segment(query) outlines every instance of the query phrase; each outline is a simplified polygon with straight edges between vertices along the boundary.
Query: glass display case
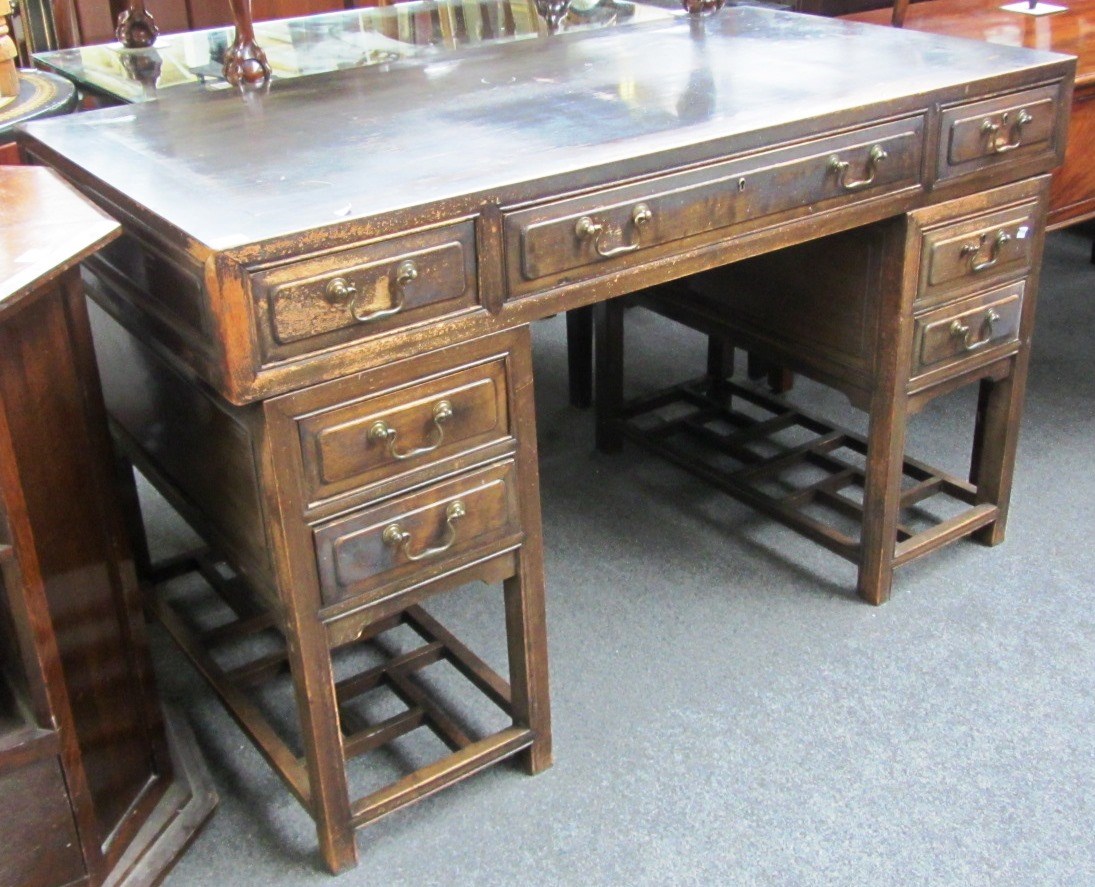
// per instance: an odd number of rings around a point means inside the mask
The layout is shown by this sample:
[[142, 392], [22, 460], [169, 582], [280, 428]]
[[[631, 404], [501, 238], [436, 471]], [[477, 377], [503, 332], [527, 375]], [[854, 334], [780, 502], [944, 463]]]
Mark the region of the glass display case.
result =
[[[532, 0], [425, 0], [257, 23], [255, 33], [277, 80], [350, 68], [427, 61], [476, 44], [540, 38], [549, 33]], [[222, 74], [224, 56], [232, 42], [234, 28], [226, 27], [162, 36], [148, 49], [125, 49], [119, 42], [35, 54], [35, 64], [70, 78], [83, 90], [109, 102], [133, 103], [156, 99], [164, 89], [230, 89]], [[559, 32], [616, 26], [668, 18], [681, 12], [619, 0], [579, 0], [572, 4]]]

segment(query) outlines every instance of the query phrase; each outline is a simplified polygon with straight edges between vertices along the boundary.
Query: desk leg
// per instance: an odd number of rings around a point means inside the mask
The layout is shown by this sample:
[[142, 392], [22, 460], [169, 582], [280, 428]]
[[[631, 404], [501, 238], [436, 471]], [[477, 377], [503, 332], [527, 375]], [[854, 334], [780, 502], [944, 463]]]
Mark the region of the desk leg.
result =
[[505, 581], [504, 587], [506, 620], [509, 654], [513, 717], [514, 725], [530, 727], [537, 734], [533, 744], [520, 758], [528, 774], [536, 774], [550, 767], [553, 759], [550, 714], [543, 563], [539, 543], [522, 545], [518, 557], [518, 574]]
[[984, 380], [980, 387], [970, 479], [977, 487], [977, 502], [996, 504], [999, 516], [994, 522], [975, 533], [973, 539], [988, 545], [996, 545], [1004, 540], [1012, 484], [1020, 418], [1023, 406], [1027, 360], [1025, 351], [1018, 356], [1012, 373], [1001, 381]]
[[722, 398], [727, 396], [727, 381], [734, 373], [734, 347], [728, 339], [715, 335], [709, 335], [707, 346], [707, 373], [712, 393]]
[[889, 600], [892, 587], [898, 516], [900, 508], [901, 484], [906, 431], [905, 396], [892, 391], [881, 391], [872, 398], [869, 426], [863, 519], [860, 543], [860, 557], [857, 589], [860, 596], [876, 606]]
[[[524, 420], [519, 420], [519, 433], [523, 436], [518, 448], [521, 519], [526, 538], [518, 552], [516, 575], [506, 580], [504, 586], [505, 610], [513, 721], [515, 726], [528, 726], [537, 735], [531, 747], [522, 753], [521, 759], [528, 773], [537, 774], [552, 765], [552, 751], [542, 531], [531, 351], [531, 339], [527, 326], [521, 338], [521, 347], [514, 349], [514, 375], [523, 382], [514, 385], [516, 395], [515, 414]], [[591, 310], [587, 320], [593, 322]]]
[[904, 282], [904, 262], [898, 252], [916, 252], [903, 245], [903, 226], [888, 235], [885, 251], [884, 273], [880, 288], [878, 345], [875, 358], [874, 387], [870, 398], [868, 441], [857, 591], [870, 604], [878, 605], [887, 601], [891, 593], [901, 494], [907, 421], [907, 386], [912, 347], [912, 300], [916, 285]]
[[622, 301], [617, 299], [598, 303], [595, 307], [595, 358], [596, 366], [594, 375], [596, 412], [595, 419], [595, 440], [597, 450], [606, 453], [617, 453], [622, 450], [623, 440], [620, 428], [620, 415], [623, 404], [624, 322], [624, 309]]
[[305, 615], [292, 615], [286, 639], [308, 770], [311, 812], [316, 822], [317, 834], [324, 861], [333, 873], [357, 866], [358, 858], [350, 816], [349, 795], [332, 666], [325, 628], [318, 621]]
[[568, 359], [569, 399], [572, 406], [579, 408], [588, 408], [592, 402], [593, 374], [593, 330], [594, 322], [592, 305], [566, 311], [567, 349]]

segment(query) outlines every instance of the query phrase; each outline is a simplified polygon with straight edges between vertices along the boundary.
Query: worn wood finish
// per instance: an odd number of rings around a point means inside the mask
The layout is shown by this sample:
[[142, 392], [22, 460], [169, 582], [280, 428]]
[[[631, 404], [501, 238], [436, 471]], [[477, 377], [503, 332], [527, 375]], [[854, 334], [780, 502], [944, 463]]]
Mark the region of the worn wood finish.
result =
[[[1043, 16], [1028, 16], [1005, 11], [993, 0], [933, 0], [910, 5], [904, 28], [930, 33], [966, 38], [1011, 46], [1021, 46], [1077, 55], [1076, 85], [1072, 100], [1068, 145], [1063, 166], [1055, 172], [1051, 190], [1048, 224], [1050, 230], [1095, 217], [1095, 167], [1090, 162], [1088, 146], [1095, 135], [1095, 2], [1091, 0], [1070, 0], [1065, 11]], [[845, 16], [850, 20], [883, 24], [888, 13], [884, 9]]]
[[[606, 253], [625, 254], [637, 248], [650, 248], [742, 223], [831, 202], [851, 202], [866, 194], [892, 192], [921, 184], [924, 118], [916, 116], [781, 150], [769, 151], [756, 158], [719, 164], [642, 184], [597, 192], [590, 196], [506, 214], [507, 247], [512, 260], [509, 272], [510, 292], [521, 293], [546, 278], [549, 282], [583, 267], [601, 265]], [[870, 177], [872, 181], [855, 191], [843, 187], [842, 182]], [[869, 152], [882, 150], [887, 158], [876, 170]], [[576, 229], [583, 219], [589, 219], [590, 234], [575, 238]], [[833, 174], [833, 157], [854, 171]], [[1052, 115], [1042, 115], [1048, 123]]]
[[0, 825], [0, 882], [8, 885], [149, 884], [160, 878], [216, 803], [207, 786], [186, 783], [187, 775], [176, 771], [154, 691], [134, 573], [115, 500], [114, 467], [76, 262], [118, 234], [119, 227], [43, 168], [0, 168], [0, 236], [6, 248], [0, 252], [0, 471], [3, 585], [0, 599], [0, 777], [10, 809]]
[[[729, 390], [725, 377], [714, 377], [699, 390], [677, 388], [629, 405], [623, 401], [623, 308], [608, 302], [599, 347], [598, 375], [606, 378], [598, 400], [599, 444], [614, 449], [624, 434], [858, 564], [858, 593], [875, 605], [888, 599], [895, 567], [973, 533], [993, 543], [1003, 540], [1018, 424], [1034, 296], [1032, 277], [1042, 247], [1048, 177], [1040, 178], [910, 213], [902, 225], [892, 220], [763, 256], [671, 286], [655, 287], [631, 300], [707, 334], [713, 341], [736, 345], [837, 388], [868, 413], [869, 431], [865, 442], [800, 412], [734, 388], [734, 397], [750, 397], [774, 417], [762, 422], [733, 411], [720, 400]], [[932, 397], [976, 381], [982, 385], [969, 485], [905, 458], [906, 419]], [[935, 495], [945, 495], [965, 507], [946, 517], [914, 516], [930, 525], [915, 531], [902, 525], [905, 515]], [[715, 468], [707, 458], [673, 443], [686, 437], [740, 463], [737, 469]], [[817, 516], [818, 505], [857, 524], [858, 534]], [[694, 412], [669, 420], [653, 419], [668, 405], [690, 404]], [[778, 439], [792, 427], [808, 433], [809, 440], [794, 447]], [[861, 453], [867, 461], [863, 469], [836, 454], [843, 447]], [[794, 478], [803, 467], [824, 477], [805, 481]], [[852, 485], [862, 488], [861, 501], [842, 492]], [[714, 424], [741, 426], [737, 432], [719, 433]], [[755, 447], [763, 440], [775, 453], [764, 457]], [[730, 367], [715, 359], [714, 372], [725, 373]], [[772, 483], [786, 486], [782, 496], [771, 493]]]
[[[1072, 69], [1070, 60], [742, 7], [702, 20], [677, 19], [454, 53], [460, 64], [361, 69], [273, 84], [265, 94], [210, 93], [87, 115], [25, 133], [26, 151], [61, 170], [124, 222], [128, 241], [88, 268], [110, 413], [127, 452], [254, 592], [246, 601], [209, 569], [240, 622], [195, 635], [169, 613], [164, 617], [254, 741], [313, 815], [324, 859], [334, 871], [354, 863], [353, 829], [507, 754], [520, 754], [531, 773], [551, 763], [540, 514], [528, 323], [610, 298], [796, 244], [871, 226], [903, 232], [910, 217], [963, 198], [997, 212], [986, 191], [1043, 174], [1060, 161]], [[335, 683], [331, 651], [364, 641], [424, 601], [470, 579], [504, 583], [511, 727], [487, 741], [462, 734], [405, 680], [404, 670], [454, 648], [439, 636], [385, 679], [409, 706], [397, 719], [365, 725], [344, 718], [349, 696], [381, 679], [374, 673]], [[854, 333], [864, 353], [842, 376], [856, 379], [863, 403], [921, 397], [907, 386], [917, 259], [890, 234], [873, 267], [885, 285], [875, 324], [903, 349], [879, 359], [869, 325]], [[368, 799], [348, 797], [346, 760], [415, 725], [431, 725], [457, 752]], [[1032, 104], [1037, 142], [974, 162], [947, 160], [952, 114], [963, 146], [962, 112], [1028, 94], [1060, 96], [1060, 105]], [[301, 721], [300, 754], [293, 755], [246, 699], [255, 681], [290, 679]], [[253, 629], [279, 633], [283, 647], [239, 669], [218, 668], [212, 646]], [[902, 421], [881, 409], [871, 435], [899, 453]], [[991, 374], [977, 358], [931, 390]], [[892, 461], [881, 459], [866, 485], [892, 487]], [[1006, 457], [985, 431], [984, 471]], [[890, 568], [883, 527], [875, 541], [881, 574]], [[1010, 419], [986, 402], [985, 429]], [[957, 485], [920, 472], [918, 484]], [[460, 516], [448, 509], [467, 492]], [[483, 489], [483, 511], [470, 499]]]
[[[1047, 169], [1059, 160], [1064, 144], [1059, 125], [1040, 150], [940, 183], [935, 172], [845, 194], [827, 160], [849, 131], [881, 125], [879, 117], [911, 120], [897, 132], [917, 132], [909, 157], [935, 152], [940, 105], [946, 108], [1042, 81], [1057, 82], [1066, 99], [1068, 63], [1051, 57], [945, 43], [945, 54], [925, 53], [924, 36], [891, 29], [859, 35], [855, 28], [816, 18], [734, 8], [698, 26], [682, 21], [566, 36], [528, 53], [517, 43], [471, 53], [443, 77], [427, 78], [421, 68], [350, 71], [274, 84], [269, 94], [253, 98], [263, 113], [251, 115], [231, 93], [192, 96], [163, 103], [75, 116], [69, 126], [30, 128], [40, 159], [97, 180], [101, 198], [141, 241], [168, 254], [182, 246], [204, 273], [204, 293], [188, 313], [207, 319], [206, 354], [193, 341], [177, 358], [236, 403], [251, 401], [444, 344], [450, 334], [468, 338], [566, 309], [801, 238], [888, 216], [937, 199]], [[495, 206], [504, 210], [507, 275], [500, 291], [481, 255], [495, 245], [477, 236], [480, 304], [441, 323], [399, 327], [399, 334], [375, 339], [348, 334], [342, 347], [327, 338], [294, 361], [264, 353], [252, 274], [260, 267], [326, 256], [450, 220], [489, 216]], [[726, 213], [697, 226], [685, 220], [631, 254], [601, 260], [589, 239], [572, 238], [565, 250], [586, 250], [581, 268], [516, 284], [521, 260], [510, 239], [519, 220], [553, 212], [561, 194], [587, 192], [574, 209], [614, 231], [617, 217], [593, 218], [623, 201], [626, 209], [685, 183], [717, 179], [721, 164], [747, 182], [743, 194], [752, 203], [750, 173], [760, 174], [759, 188], [797, 157], [818, 157], [811, 169], [822, 199], [786, 207], [773, 196], [750, 217], [725, 200]], [[839, 83], [819, 81], [810, 96], [788, 98], [777, 77], [767, 87], [756, 71], [820, 70], [846, 64], [849, 42], [861, 38], [855, 52], [870, 77], [842, 77]], [[865, 153], [886, 136], [870, 133], [852, 143], [844, 182], [867, 175]], [[214, 185], [224, 201], [250, 206], [247, 224], [199, 197]], [[633, 115], [620, 91], [619, 80], [633, 78], [650, 111]], [[240, 129], [265, 147], [260, 162], [231, 148]], [[467, 144], [438, 153], [433, 135], [438, 126], [447, 126]], [[738, 31], [766, 32], [774, 39], [737, 42]], [[600, 240], [605, 250], [632, 243], [629, 234]], [[536, 117], [498, 110], [529, 107], [551, 111]], [[329, 133], [323, 152], [312, 150], [315, 132]], [[652, 56], [666, 59], [656, 69], [634, 63]], [[368, 118], [369, 126], [345, 127], [345, 119]], [[749, 79], [749, 91], [718, 88]], [[700, 118], [662, 111], [679, 105]], [[408, 168], [430, 169], [430, 175], [406, 177]], [[650, 231], [662, 231], [656, 204]], [[888, 160], [874, 174], [885, 180]], [[367, 156], [368, 175], [356, 172]], [[702, 217], [702, 204], [687, 217]]]

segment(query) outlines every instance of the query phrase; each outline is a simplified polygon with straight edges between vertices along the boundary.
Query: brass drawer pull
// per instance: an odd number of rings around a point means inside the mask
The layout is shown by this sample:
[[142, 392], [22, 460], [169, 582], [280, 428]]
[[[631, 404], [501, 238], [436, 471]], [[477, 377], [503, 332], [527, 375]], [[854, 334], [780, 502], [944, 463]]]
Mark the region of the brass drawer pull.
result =
[[403, 260], [396, 269], [395, 278], [396, 299], [391, 307], [372, 311], [363, 311], [358, 303], [361, 293], [352, 282], [342, 277], [336, 277], [328, 283], [325, 291], [328, 302], [332, 304], [347, 307], [354, 319], [360, 322], [374, 321], [394, 315], [403, 310], [405, 299], [405, 286], [418, 278], [418, 270], [414, 260]]
[[404, 556], [408, 561], [417, 562], [436, 556], [448, 550], [455, 544], [457, 537], [455, 522], [466, 515], [466, 508], [462, 500], [457, 499], [449, 503], [446, 509], [446, 539], [440, 544], [433, 547], [428, 547], [417, 553], [411, 553], [410, 548], [411, 537], [410, 533], [406, 532], [398, 522], [388, 525], [383, 532], [382, 539], [385, 544], [402, 551]]
[[1006, 244], [1012, 240], [1012, 235], [1001, 229], [997, 233], [992, 241], [989, 257], [983, 260], [977, 260], [988, 237], [985, 233], [980, 234], [978, 242], [964, 245], [961, 250], [962, 255], [969, 258], [971, 272], [979, 273], [994, 267], [999, 261], [1002, 249]]
[[641, 228], [651, 222], [653, 218], [652, 212], [645, 203], [640, 203], [633, 208], [631, 220], [636, 230], [634, 242], [607, 249], [601, 244], [601, 238], [605, 232], [605, 227], [603, 223], [595, 222], [591, 216], [584, 216], [577, 221], [575, 228], [575, 233], [580, 240], [592, 240], [593, 246], [598, 255], [604, 258], [610, 258], [638, 250], [641, 245]]
[[840, 160], [839, 156], [835, 155], [830, 156], [828, 163], [828, 169], [837, 175], [838, 182], [841, 188], [846, 191], [856, 191], [874, 183], [879, 164], [888, 159], [888, 154], [880, 144], [875, 144], [870, 149], [865, 171], [866, 175], [863, 179], [849, 181], [847, 175], [850, 166], [849, 162]]
[[1033, 116], [1025, 109], [1020, 109], [1014, 121], [1011, 125], [1008, 136], [1000, 137], [1000, 129], [1008, 125], [1009, 117], [1009, 112], [1003, 113], [999, 124], [993, 122], [990, 118], [986, 118], [981, 125], [981, 131], [987, 138], [990, 152], [996, 154], [1004, 154], [1022, 146], [1022, 128], [1033, 121]]
[[969, 352], [977, 350], [989, 344], [993, 337], [993, 325], [1001, 319], [1000, 314], [991, 308], [984, 317], [980, 329], [980, 338], [976, 340], [971, 340], [972, 328], [957, 318], [950, 324], [950, 332], [953, 337], [962, 339], [964, 349]]
[[372, 441], [385, 441], [389, 455], [396, 460], [405, 460], [429, 453], [440, 447], [444, 440], [444, 432], [443, 423], [452, 418], [453, 410], [451, 402], [447, 398], [437, 402], [432, 411], [432, 419], [434, 426], [431, 442], [424, 446], [401, 452], [396, 450], [396, 441], [397, 431], [382, 420], [378, 420], [371, 425], [367, 434], [367, 438]]

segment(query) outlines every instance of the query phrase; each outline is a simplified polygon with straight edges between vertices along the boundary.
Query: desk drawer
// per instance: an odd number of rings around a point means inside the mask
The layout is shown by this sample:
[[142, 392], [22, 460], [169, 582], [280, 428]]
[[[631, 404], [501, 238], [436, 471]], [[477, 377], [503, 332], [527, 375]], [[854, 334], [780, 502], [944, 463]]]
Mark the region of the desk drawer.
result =
[[1038, 222], [1037, 203], [1033, 202], [988, 214], [926, 232], [923, 237], [917, 303], [928, 305], [952, 298], [964, 289], [980, 288], [988, 281], [1005, 276], [1026, 274], [1030, 269]]
[[478, 303], [474, 227], [472, 221], [436, 228], [297, 261], [255, 273], [251, 278], [266, 360], [290, 356], [384, 333], [473, 307]]
[[996, 164], [1016, 162], [1045, 152], [1054, 153], [1059, 150], [1060, 116], [1068, 111], [1061, 106], [1061, 83], [977, 102], [962, 104], [944, 110], [942, 118], [942, 138], [938, 175], [942, 179], [970, 173]]
[[940, 370], [959, 372], [988, 352], [998, 352], [1002, 346], [1017, 346], [1022, 309], [1025, 281], [1019, 281], [1005, 287], [949, 304], [917, 316], [915, 320], [912, 378]]
[[310, 522], [375, 501], [515, 453], [518, 427], [535, 426], [532, 417], [516, 418], [524, 401], [517, 391], [530, 378], [528, 328], [520, 328], [478, 338], [273, 398], [265, 402], [272, 445], [286, 460], [283, 471], [299, 479], [299, 511]]
[[505, 218], [510, 290], [521, 290], [522, 281], [538, 281], [582, 268], [593, 274], [599, 264], [650, 248], [830, 200], [851, 200], [919, 184], [921, 173], [923, 118], [915, 117], [850, 132], [589, 195], [513, 212]]
[[504, 355], [456, 372], [309, 415], [298, 422], [308, 499], [313, 502], [352, 488], [363, 488], [387, 478], [513, 437], [508, 410], [508, 365]]
[[436, 575], [463, 560], [520, 542], [521, 531], [516, 464], [510, 459], [375, 507], [367, 508], [316, 527], [313, 533], [323, 604], [332, 605], [411, 577], [420, 578]]

